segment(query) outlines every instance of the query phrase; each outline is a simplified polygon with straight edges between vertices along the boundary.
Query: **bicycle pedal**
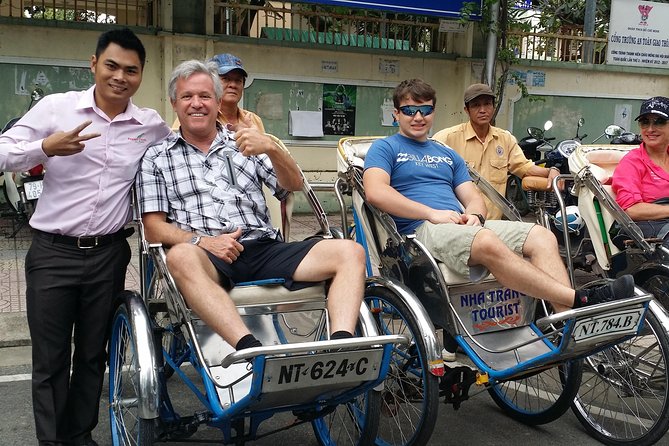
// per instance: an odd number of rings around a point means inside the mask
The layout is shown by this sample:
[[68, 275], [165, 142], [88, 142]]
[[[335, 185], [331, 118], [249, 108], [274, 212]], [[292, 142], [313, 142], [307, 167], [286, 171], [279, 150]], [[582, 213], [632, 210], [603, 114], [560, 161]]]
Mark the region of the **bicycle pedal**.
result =
[[478, 371], [467, 365], [452, 367], [448, 364], [444, 376], [441, 378], [439, 386], [440, 390], [440, 395], [444, 394], [444, 403], [453, 405], [454, 410], [458, 410], [462, 402], [469, 398], [469, 389], [477, 380]]

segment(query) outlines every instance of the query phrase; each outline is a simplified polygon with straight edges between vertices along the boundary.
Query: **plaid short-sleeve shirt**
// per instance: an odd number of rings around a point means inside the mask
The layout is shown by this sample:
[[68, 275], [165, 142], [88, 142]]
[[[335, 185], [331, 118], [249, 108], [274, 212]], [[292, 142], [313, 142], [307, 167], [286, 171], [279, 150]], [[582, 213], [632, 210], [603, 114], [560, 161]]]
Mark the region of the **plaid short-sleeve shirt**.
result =
[[143, 158], [136, 182], [141, 213], [165, 212], [168, 220], [185, 230], [211, 236], [232, 232], [239, 228], [243, 229], [240, 240], [270, 237], [276, 239], [279, 233], [272, 226], [262, 189], [263, 182], [279, 200], [284, 199], [289, 192], [279, 187], [275, 173], [269, 157], [262, 155], [246, 157], [238, 151], [232, 133], [219, 126], [219, 131], [209, 150], [206, 154], [186, 142], [179, 133], [172, 135], [160, 144], [150, 147]]

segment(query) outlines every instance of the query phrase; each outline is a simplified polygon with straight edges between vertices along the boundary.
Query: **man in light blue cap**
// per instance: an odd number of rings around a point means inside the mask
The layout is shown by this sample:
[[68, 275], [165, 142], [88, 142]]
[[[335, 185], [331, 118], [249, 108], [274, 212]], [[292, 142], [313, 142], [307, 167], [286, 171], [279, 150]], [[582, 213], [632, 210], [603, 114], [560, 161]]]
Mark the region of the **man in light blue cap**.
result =
[[264, 132], [264, 127], [261, 118], [252, 112], [242, 109], [238, 105], [242, 97], [244, 86], [248, 73], [244, 70], [242, 62], [238, 57], [231, 54], [226, 53], [216, 55], [209, 60], [217, 63], [219, 75], [224, 91], [219, 107], [219, 115], [218, 120], [223, 124], [231, 124], [235, 125], [241, 122], [247, 126], [257, 128], [260, 132]]

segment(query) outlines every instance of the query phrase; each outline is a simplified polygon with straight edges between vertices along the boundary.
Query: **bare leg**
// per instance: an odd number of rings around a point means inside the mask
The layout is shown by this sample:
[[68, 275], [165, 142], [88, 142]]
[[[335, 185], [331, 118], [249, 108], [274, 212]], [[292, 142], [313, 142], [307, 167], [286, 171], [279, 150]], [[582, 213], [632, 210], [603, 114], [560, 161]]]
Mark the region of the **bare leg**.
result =
[[570, 279], [559, 252], [559, 248], [556, 240], [552, 233], [547, 229], [536, 224], [530, 231], [523, 247], [523, 255], [535, 266], [540, 270], [549, 275], [562, 284], [571, 287]]
[[211, 328], [225, 339], [231, 346], [235, 347], [240, 339], [250, 332], [243, 322], [233, 302], [226, 291], [218, 283], [218, 273], [203, 249], [183, 242], [171, 248], [167, 255], [167, 266], [184, 298], [192, 310]]
[[296, 281], [320, 281], [332, 278], [327, 301], [330, 318], [331, 332], [346, 331], [353, 334], [358, 318], [364, 290], [365, 274], [365, 252], [361, 245], [349, 240], [323, 240], [316, 244], [309, 252], [298, 266], [293, 276]]
[[484, 229], [476, 234], [472, 246], [469, 264], [474, 265], [478, 264], [486, 266], [499, 282], [508, 287], [521, 292], [550, 301], [555, 307], [557, 312], [573, 307], [574, 299], [574, 290], [544, 272], [528, 261], [515, 254], [490, 230]]

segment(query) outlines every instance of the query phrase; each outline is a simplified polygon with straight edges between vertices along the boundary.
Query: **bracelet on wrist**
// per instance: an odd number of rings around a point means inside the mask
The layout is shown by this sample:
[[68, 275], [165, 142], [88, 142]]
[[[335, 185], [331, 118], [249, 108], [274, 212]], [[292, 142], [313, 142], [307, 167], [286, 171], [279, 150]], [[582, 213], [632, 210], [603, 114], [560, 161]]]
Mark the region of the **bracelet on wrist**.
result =
[[482, 214], [475, 213], [471, 215], [473, 215], [477, 217], [479, 219], [481, 226], [484, 226], [485, 224], [486, 219], [485, 218]]

